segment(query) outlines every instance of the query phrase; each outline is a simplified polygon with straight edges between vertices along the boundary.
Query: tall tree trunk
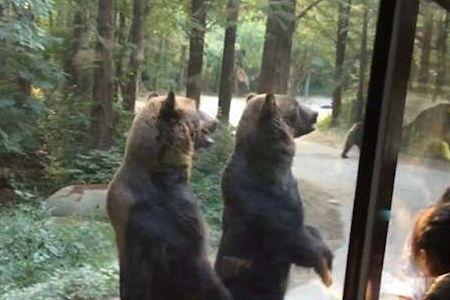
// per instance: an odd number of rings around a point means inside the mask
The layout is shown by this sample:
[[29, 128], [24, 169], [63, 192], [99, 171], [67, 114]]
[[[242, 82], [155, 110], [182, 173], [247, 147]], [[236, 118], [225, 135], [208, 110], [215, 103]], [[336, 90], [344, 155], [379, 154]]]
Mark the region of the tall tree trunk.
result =
[[311, 72], [311, 65], [312, 55], [311, 50], [307, 48], [299, 53], [294, 54], [291, 60], [291, 64], [296, 67], [291, 69], [290, 82], [288, 92], [288, 94], [294, 97], [302, 90], [305, 92], [306, 85], [310, 82]]
[[271, 92], [283, 94], [287, 93], [290, 67], [290, 62], [292, 47], [292, 39], [295, 31], [296, 19], [295, 11], [297, 0], [269, 0], [269, 8], [267, 20], [263, 54], [261, 69], [259, 80], [259, 93]]
[[[159, 51], [155, 54], [155, 58], [156, 64], [153, 70], [152, 71], [152, 88], [156, 90], [160, 89], [158, 78], [159, 80], [160, 75], [160, 73], [159, 75], [161, 69], [164, 68], [163, 55], [161, 51]], [[165, 37], [160, 37], [158, 41], [158, 49], [165, 49], [165, 46], [167, 42]], [[156, 40], [155, 43], [156, 45]]]
[[145, 28], [144, 27], [146, 19], [150, 10], [149, 7], [149, 0], [133, 0], [133, 19], [130, 31], [130, 42], [132, 46], [132, 49], [129, 66], [126, 78], [126, 82], [123, 93], [124, 101], [124, 108], [129, 111], [134, 112], [135, 102], [138, 96], [138, 85], [143, 57]]
[[177, 77], [177, 90], [181, 90], [185, 84], [186, 76], [186, 71], [187, 51], [187, 45], [182, 44], [181, 48], [179, 61], [180, 71]]
[[115, 99], [117, 100], [119, 96], [119, 91], [123, 91], [124, 61], [125, 56], [127, 51], [126, 50], [127, 46], [126, 44], [127, 34], [126, 17], [124, 11], [119, 11], [118, 16], [117, 29], [116, 36], [117, 44], [119, 47], [118, 52], [116, 55], [116, 66], [115, 89]]
[[338, 3], [338, 26], [337, 30], [336, 53], [335, 62], [334, 87], [332, 103], [332, 124], [336, 126], [340, 112], [342, 99], [343, 87], [345, 79], [344, 71], [344, 67], [346, 52], [349, 25], [350, 13], [351, 8], [352, 0], [345, 0], [346, 2], [344, 4], [344, 0], [340, 0]]
[[74, 17], [73, 24], [73, 29], [71, 45], [71, 52], [70, 59], [68, 67], [70, 76], [70, 80], [69, 81], [73, 91], [79, 96], [84, 89], [82, 85], [82, 68], [83, 62], [80, 56], [80, 52], [83, 46], [84, 40], [87, 30], [87, 20], [85, 11], [81, 7], [77, 7]]
[[418, 80], [420, 88], [424, 88], [428, 84], [430, 72], [429, 73], [430, 65], [430, 60], [431, 48], [433, 29], [433, 20], [434, 16], [431, 8], [427, 8], [425, 12], [425, 16], [424, 25], [422, 32], [422, 40], [421, 38], [422, 43], [420, 61]]
[[191, 0], [191, 18], [192, 28], [190, 36], [189, 57], [186, 85], [186, 96], [196, 100], [198, 106], [199, 106], [202, 86], [202, 79], [203, 57], [205, 39], [206, 21], [206, 0]]
[[359, 59], [359, 66], [358, 87], [357, 98], [355, 103], [353, 107], [352, 118], [353, 122], [357, 122], [362, 121], [363, 115], [363, 111], [365, 100], [367, 70], [368, 64], [368, 51], [367, 47], [368, 33], [369, 9], [369, 0], [365, 0], [363, 8], [363, 24], [361, 35], [361, 39]]
[[113, 46], [113, 0], [99, 0], [97, 27], [98, 35], [98, 39], [96, 49], [96, 56], [97, 64], [94, 75], [93, 92], [93, 104], [91, 114], [91, 147], [98, 149], [108, 149], [112, 144], [112, 138], [113, 120], [112, 116], [113, 112], [113, 91], [114, 85], [113, 62], [112, 52]]
[[6, 7], [6, 3], [0, 3], [0, 17], [6, 16], [5, 15]]
[[443, 88], [447, 82], [446, 77], [448, 76], [447, 71], [448, 50], [448, 46], [447, 41], [450, 28], [450, 12], [448, 11], [443, 12], [443, 13], [439, 28], [439, 34], [437, 42], [437, 75], [435, 85], [435, 94], [438, 95], [442, 93]]
[[234, 73], [235, 48], [236, 38], [237, 24], [239, 13], [240, 0], [229, 0], [227, 6], [228, 13], [227, 20], [227, 27], [225, 33], [223, 55], [219, 91], [219, 112], [218, 116], [223, 120], [228, 121], [230, 112], [230, 108], [232, 96], [234, 79], [233, 73]]

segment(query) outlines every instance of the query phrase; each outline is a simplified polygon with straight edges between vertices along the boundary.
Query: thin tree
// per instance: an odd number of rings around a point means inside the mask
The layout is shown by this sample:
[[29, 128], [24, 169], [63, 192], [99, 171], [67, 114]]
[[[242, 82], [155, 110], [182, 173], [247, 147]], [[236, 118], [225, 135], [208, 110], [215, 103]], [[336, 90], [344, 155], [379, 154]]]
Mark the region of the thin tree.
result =
[[[127, 50], [127, 38], [128, 34], [127, 25], [127, 18], [124, 9], [122, 2], [116, 1], [117, 8], [116, 9], [116, 44], [118, 48], [116, 51], [115, 64], [116, 68], [115, 77], [115, 99], [117, 100], [119, 96], [119, 92], [124, 90], [123, 83], [124, 85], [124, 61], [126, 56]], [[120, 2], [122, 5], [119, 5]]]
[[362, 23], [361, 40], [359, 58], [359, 65], [358, 86], [357, 97], [353, 107], [352, 118], [353, 122], [362, 121], [363, 115], [363, 111], [365, 100], [366, 83], [368, 63], [368, 33], [369, 11], [369, 0], [364, 0], [363, 7], [363, 16]]
[[225, 33], [223, 55], [219, 91], [219, 112], [218, 117], [226, 121], [229, 119], [231, 101], [232, 97], [234, 79], [233, 78], [235, 61], [235, 49], [237, 25], [239, 10], [240, 0], [229, 0], [227, 6], [227, 27]]
[[142, 64], [144, 51], [144, 40], [145, 30], [144, 25], [150, 10], [149, 4], [149, 0], [133, 0], [133, 18], [129, 36], [130, 38], [130, 43], [132, 46], [132, 50], [130, 58], [129, 66], [126, 78], [126, 82], [123, 93], [124, 103], [124, 108], [129, 111], [134, 112], [135, 102], [138, 96], [138, 82]]
[[96, 49], [96, 65], [94, 74], [93, 91], [93, 103], [91, 113], [91, 122], [90, 127], [91, 137], [91, 147], [99, 149], [108, 149], [112, 144], [112, 133], [113, 125], [112, 121], [113, 107], [113, 98], [114, 76], [112, 50], [113, 48], [113, 0], [99, 0], [98, 5], [98, 10], [97, 29], [98, 35]]
[[75, 7], [75, 11], [73, 21], [73, 27], [71, 43], [71, 48], [68, 62], [67, 63], [68, 74], [70, 75], [69, 84], [70, 82], [71, 87], [75, 94], [80, 95], [83, 89], [82, 84], [82, 62], [80, 58], [80, 52], [84, 45], [86, 34], [88, 30], [87, 26], [88, 22], [86, 12], [79, 3], [74, 2]]
[[205, 40], [206, 22], [206, 0], [191, 0], [191, 21], [192, 27], [190, 35], [189, 54], [189, 58], [186, 82], [186, 96], [196, 100], [197, 106], [200, 104], [200, 100], [202, 85], [202, 79], [203, 57]]
[[337, 124], [338, 119], [341, 107], [343, 89], [345, 77], [344, 74], [344, 66], [345, 60], [349, 26], [350, 15], [352, 0], [338, 0], [338, 21], [337, 32], [336, 51], [335, 64], [334, 83], [334, 87], [332, 103], [332, 123], [333, 125]]
[[428, 84], [430, 75], [430, 61], [432, 41], [433, 30], [434, 24], [434, 15], [433, 10], [429, 7], [425, 7], [425, 14], [424, 25], [422, 30], [421, 41], [421, 51], [419, 67], [419, 72], [418, 79], [419, 87], [423, 89]]
[[439, 26], [439, 34], [436, 42], [437, 54], [437, 75], [435, 85], [435, 94], [438, 95], [442, 93], [443, 88], [447, 82], [446, 79], [448, 75], [447, 72], [448, 48], [447, 42], [450, 28], [450, 12], [448, 11], [443, 12]]
[[292, 39], [295, 31], [296, 19], [295, 11], [297, 0], [269, 0], [269, 7], [268, 12], [261, 70], [259, 80], [259, 87], [258, 92], [261, 93], [271, 92], [283, 94], [287, 92], [289, 77], [289, 69], [292, 46]]

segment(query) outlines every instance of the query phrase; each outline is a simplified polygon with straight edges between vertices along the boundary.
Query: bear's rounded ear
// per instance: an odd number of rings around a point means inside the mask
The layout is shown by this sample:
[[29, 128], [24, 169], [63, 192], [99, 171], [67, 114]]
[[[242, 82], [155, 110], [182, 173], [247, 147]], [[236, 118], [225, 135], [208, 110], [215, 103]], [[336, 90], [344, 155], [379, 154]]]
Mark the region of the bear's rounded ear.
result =
[[250, 101], [250, 100], [256, 96], [256, 94], [252, 93], [251, 93], [247, 95], [246, 98], [246, 102]]
[[160, 110], [159, 117], [162, 119], [172, 119], [177, 117], [177, 113], [175, 108], [176, 102], [175, 94], [171, 90], [164, 101], [163, 100], [162, 106]]
[[276, 113], [277, 109], [275, 96], [273, 94], [269, 93], [266, 96], [266, 97], [260, 111], [260, 116], [263, 118], [269, 118], [273, 117]]
[[147, 97], [147, 99], [148, 101], [152, 99], [153, 98], [159, 97], [159, 94], [156, 92], [150, 92]]

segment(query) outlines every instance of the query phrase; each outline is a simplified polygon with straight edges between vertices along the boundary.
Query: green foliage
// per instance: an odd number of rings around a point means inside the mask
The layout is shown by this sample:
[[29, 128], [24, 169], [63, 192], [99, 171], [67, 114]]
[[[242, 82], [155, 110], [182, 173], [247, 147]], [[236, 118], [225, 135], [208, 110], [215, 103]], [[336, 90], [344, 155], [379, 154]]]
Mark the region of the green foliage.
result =
[[0, 295], [0, 299], [98, 299], [103, 296], [116, 294], [118, 281], [117, 266], [111, 263], [115, 260], [115, 249], [112, 232], [109, 224], [92, 221], [87, 221], [51, 218], [47, 214], [44, 208], [28, 205], [22, 205], [12, 210], [6, 209], [0, 212]]
[[12, 99], [0, 99], [0, 155], [12, 154], [17, 155], [22, 155], [27, 152], [35, 150], [39, 144], [39, 133], [35, 119], [41, 116], [42, 108], [37, 102], [31, 100], [23, 105], [28, 107], [26, 109], [17, 107]]
[[257, 91], [260, 68], [262, 59], [265, 30], [265, 18], [259, 12], [249, 12], [242, 23], [238, 25], [237, 38], [237, 42], [236, 49], [241, 51], [243, 58], [242, 63], [249, 78], [250, 86], [250, 90]]
[[89, 119], [90, 98], [80, 98], [73, 94], [69, 94], [65, 97], [61, 94], [57, 94], [47, 100], [47, 106], [49, 110], [45, 120], [42, 123], [43, 128], [47, 135], [47, 148], [51, 155], [57, 160], [63, 160], [61, 159], [71, 160], [75, 154], [85, 150], [88, 136], [90, 117]]
[[76, 184], [100, 184], [109, 182], [120, 165], [123, 155], [126, 137], [124, 133], [128, 131], [131, 126], [134, 115], [123, 110], [121, 102], [115, 103], [114, 107], [115, 111], [114, 119], [115, 137], [115, 146], [108, 150], [93, 150], [89, 149], [88, 145], [90, 102], [74, 95], [70, 95], [65, 99], [57, 98], [49, 104], [51, 111], [43, 125], [48, 141], [47, 147], [49, 151], [50, 161], [47, 171], [49, 177], [54, 185], [54, 189], [58, 189], [65, 185]]
[[123, 154], [122, 150], [114, 147], [107, 151], [97, 150], [90, 150], [86, 152], [75, 154], [71, 161], [61, 161], [63, 162], [54, 161], [49, 170], [50, 175], [55, 181], [59, 187], [72, 184], [98, 184], [107, 183], [111, 180], [121, 163]]
[[450, 149], [449, 144], [442, 140], [435, 140], [437, 139], [430, 141], [426, 149], [425, 148], [424, 156], [427, 157], [434, 159], [444, 160], [445, 161], [450, 162]]
[[42, 93], [54, 87], [62, 77], [57, 66], [49, 60], [44, 59], [44, 49], [58, 41], [47, 34], [40, 22], [49, 16], [52, 6], [52, 1], [36, 0], [31, 1], [21, 0], [14, 0], [7, 6], [10, 9], [0, 16], [0, 64], [2, 68], [0, 79], [0, 154], [20, 154], [31, 151], [36, 150], [39, 141], [37, 121], [45, 110], [40, 98], [32, 92], [38, 90]]
[[118, 286], [118, 273], [117, 266], [110, 267], [96, 268], [89, 266], [77, 268], [72, 270], [58, 271], [45, 282], [36, 284], [22, 289], [13, 290], [0, 297], [0, 299], [9, 300], [9, 299], [20, 300], [26, 300], [30, 299], [39, 300], [63, 300], [67, 299], [88, 300], [96, 300], [117, 294]]
[[199, 153], [194, 165], [191, 179], [194, 193], [202, 202], [202, 210], [209, 225], [217, 229], [221, 222], [221, 215], [223, 207], [221, 188], [221, 176], [223, 171], [234, 148], [234, 137], [232, 133], [232, 129], [226, 125], [222, 125], [223, 127], [219, 129], [214, 136], [216, 142], [210, 149], [204, 150]]

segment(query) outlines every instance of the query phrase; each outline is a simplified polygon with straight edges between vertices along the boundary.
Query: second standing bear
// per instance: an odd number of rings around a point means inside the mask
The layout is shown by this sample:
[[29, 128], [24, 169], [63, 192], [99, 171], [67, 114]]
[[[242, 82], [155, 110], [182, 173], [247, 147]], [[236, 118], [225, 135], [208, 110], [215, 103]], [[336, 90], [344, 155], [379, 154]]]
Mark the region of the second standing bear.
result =
[[294, 98], [268, 94], [255, 96], [249, 100], [237, 129], [235, 150], [224, 172], [222, 180], [222, 189], [224, 201], [223, 232], [215, 267], [218, 274], [233, 296], [235, 300], [282, 300], [285, 293], [291, 264], [312, 268], [317, 272], [328, 287], [332, 283], [331, 272], [333, 256], [316, 229], [304, 224], [303, 208], [296, 181], [291, 170], [295, 149], [294, 138], [313, 132], [317, 117], [317, 113], [298, 103]]

